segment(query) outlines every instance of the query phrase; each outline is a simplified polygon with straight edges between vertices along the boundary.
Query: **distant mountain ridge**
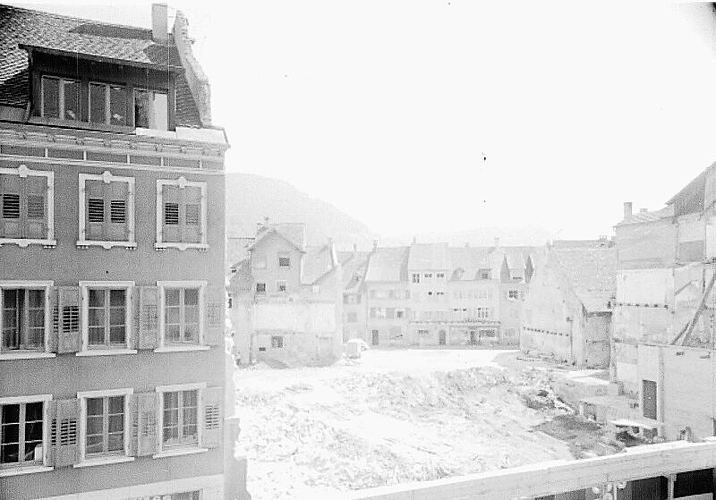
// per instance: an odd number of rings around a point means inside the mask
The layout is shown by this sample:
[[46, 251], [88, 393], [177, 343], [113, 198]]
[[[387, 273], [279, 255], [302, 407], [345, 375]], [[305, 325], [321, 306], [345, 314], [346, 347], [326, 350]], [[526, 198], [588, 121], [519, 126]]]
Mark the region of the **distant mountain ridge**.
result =
[[273, 222], [301, 222], [305, 224], [307, 246], [319, 246], [325, 244], [330, 237], [341, 251], [352, 249], [354, 244], [361, 250], [369, 250], [377, 239], [379, 246], [399, 246], [408, 245], [415, 239], [420, 243], [446, 242], [451, 246], [492, 246], [498, 237], [502, 246], [541, 246], [558, 236], [541, 228], [532, 226], [501, 228], [489, 227], [447, 232], [426, 232], [415, 234], [381, 236], [371, 232], [365, 224], [341, 211], [329, 203], [312, 197], [285, 181], [253, 174], [241, 173], [231, 173], [226, 175], [226, 213], [228, 238], [251, 237], [255, 235], [257, 224], [267, 217]]
[[324, 245], [330, 237], [340, 248], [351, 249], [355, 243], [361, 248], [370, 248], [376, 236], [369, 231], [365, 224], [351, 217], [325, 201], [311, 197], [287, 182], [254, 174], [238, 173], [231, 173], [226, 175], [226, 220], [228, 237], [254, 237], [257, 225], [267, 217], [274, 222], [303, 222], [306, 227], [306, 241], [309, 246]]

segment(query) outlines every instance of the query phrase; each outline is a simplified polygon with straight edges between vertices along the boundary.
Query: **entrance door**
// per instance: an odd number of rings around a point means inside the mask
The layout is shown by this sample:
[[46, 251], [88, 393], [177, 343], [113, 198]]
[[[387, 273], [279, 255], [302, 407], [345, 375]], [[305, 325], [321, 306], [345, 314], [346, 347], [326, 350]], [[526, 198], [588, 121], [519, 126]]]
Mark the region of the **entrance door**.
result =
[[377, 330], [372, 330], [372, 345], [376, 346], [379, 345], [379, 331]]
[[657, 386], [656, 382], [648, 380], [643, 380], [642, 395], [643, 416], [647, 418], [657, 419]]
[[471, 344], [469, 345], [477, 345], [478, 341], [477, 336], [477, 332], [473, 330], [469, 332], [470, 339], [469, 343]]
[[446, 345], [446, 334], [445, 330], [440, 330], [439, 333], [439, 345]]

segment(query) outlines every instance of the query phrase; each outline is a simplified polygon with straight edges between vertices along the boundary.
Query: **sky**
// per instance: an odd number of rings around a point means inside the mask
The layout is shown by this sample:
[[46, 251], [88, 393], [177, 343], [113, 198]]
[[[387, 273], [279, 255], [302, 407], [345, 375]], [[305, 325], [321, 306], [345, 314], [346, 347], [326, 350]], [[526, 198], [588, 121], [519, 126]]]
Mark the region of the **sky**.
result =
[[[592, 238], [613, 233], [613, 225], [621, 220], [623, 201], [633, 201], [635, 208], [659, 209], [677, 191], [716, 160], [716, 25], [708, 5], [649, 2], [477, 2], [473, 0], [248, 0], [205, 2], [169, 2], [171, 16], [176, 8], [187, 13], [196, 54], [211, 82], [213, 123], [225, 127], [232, 147], [227, 154], [226, 169], [284, 179], [312, 196], [323, 199], [366, 224], [371, 231], [384, 235], [476, 229], [482, 227], [536, 227], [562, 238]], [[130, 1], [102, 5], [22, 3], [28, 7], [121, 24], [150, 27], [150, 2]]]

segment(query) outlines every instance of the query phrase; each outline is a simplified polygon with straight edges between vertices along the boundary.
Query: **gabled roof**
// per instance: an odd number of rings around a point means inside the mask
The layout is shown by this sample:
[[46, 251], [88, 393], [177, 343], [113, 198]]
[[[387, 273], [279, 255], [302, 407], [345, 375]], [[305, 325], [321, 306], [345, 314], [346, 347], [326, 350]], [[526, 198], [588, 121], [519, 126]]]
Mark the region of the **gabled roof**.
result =
[[271, 234], [277, 234], [291, 244], [301, 252], [305, 252], [305, 226], [301, 223], [276, 223], [262, 226], [257, 232], [254, 242], [249, 246], [249, 250], [253, 250], [258, 244]]
[[608, 303], [615, 294], [616, 290], [617, 256], [616, 246], [593, 245], [560, 247], [552, 247], [549, 251], [549, 259], [554, 262], [556, 267], [570, 286], [572, 290], [588, 312], [604, 312], [609, 311]]
[[455, 281], [472, 281], [478, 278], [478, 274], [481, 269], [489, 269], [494, 273], [493, 267], [490, 256], [490, 249], [486, 247], [456, 247], [448, 249], [448, 253], [451, 275], [450, 280]]
[[255, 239], [252, 237], [228, 237], [226, 245], [226, 261], [228, 265], [235, 267], [241, 261], [249, 257], [249, 253], [248, 248]]
[[342, 262], [342, 272], [343, 286], [345, 291], [353, 291], [360, 287], [364, 279], [367, 267], [368, 258], [370, 254], [367, 252], [354, 252], [350, 257]]
[[419, 244], [415, 243], [410, 246], [408, 263], [407, 266], [409, 270], [445, 270], [449, 269], [448, 251], [448, 243], [437, 243]]
[[368, 265], [365, 278], [365, 282], [394, 282], [407, 281], [407, 264], [409, 247], [385, 247], [383, 248], [377, 248], [372, 252], [368, 261]]
[[[152, 39], [152, 31], [147, 29], [105, 23], [4, 5], [0, 5], [0, 105], [26, 108], [29, 101], [29, 56], [26, 47], [60, 55], [85, 56], [89, 59], [114, 62], [166, 71], [171, 68], [181, 68], [182, 64], [174, 39], [170, 34], [168, 44], [155, 43]], [[183, 72], [179, 70], [177, 74], [176, 97], [176, 121], [179, 126], [202, 127], [199, 112]]]
[[304, 255], [302, 259], [302, 284], [311, 285], [315, 283], [328, 273], [332, 271], [337, 265], [337, 255], [334, 254], [334, 248], [332, 244], [328, 244], [321, 247], [309, 247]]
[[653, 211], [642, 211], [635, 213], [619, 222], [616, 226], [622, 226], [645, 223], [658, 221], [672, 218], [674, 215], [674, 205], [670, 205], [659, 210]]
[[250, 259], [245, 259], [236, 263], [232, 268], [236, 270], [230, 276], [229, 286], [232, 291], [241, 292], [249, 292], [253, 290], [253, 279], [250, 266]]

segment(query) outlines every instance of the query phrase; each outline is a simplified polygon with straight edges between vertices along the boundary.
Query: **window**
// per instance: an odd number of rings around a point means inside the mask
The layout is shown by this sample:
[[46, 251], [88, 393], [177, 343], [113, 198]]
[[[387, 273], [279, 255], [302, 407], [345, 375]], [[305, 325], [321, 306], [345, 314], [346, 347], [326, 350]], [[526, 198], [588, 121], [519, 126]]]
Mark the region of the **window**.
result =
[[443, 279], [445, 278], [445, 274], [443, 273], [437, 273], [436, 276], [437, 279]]
[[89, 460], [109, 456], [122, 456], [127, 455], [128, 451], [130, 421], [129, 416], [129, 399], [133, 389], [119, 389], [110, 391], [96, 391], [77, 393], [81, 403], [81, 422], [80, 427], [82, 460]]
[[83, 350], [129, 349], [129, 333], [132, 328], [132, 314], [129, 314], [131, 301], [131, 292], [134, 282], [84, 282], [79, 282], [82, 298], [82, 324]]
[[142, 89], [134, 89], [134, 126], [140, 128], [146, 128], [158, 130], [168, 130], [168, 96], [167, 92]]
[[80, 236], [77, 246], [86, 246], [95, 245], [109, 248], [113, 246], [136, 247], [134, 228], [134, 193], [135, 179], [131, 177], [120, 177], [112, 175], [108, 170], [101, 175], [87, 174], [80, 174], [80, 206], [85, 208], [80, 215], [79, 228]]
[[508, 298], [511, 299], [515, 300], [519, 298], [519, 291], [517, 290], [509, 290], [508, 293]]
[[23, 165], [17, 168], [0, 168], [0, 243], [15, 243], [22, 245], [28, 243], [52, 246], [56, 244], [54, 237], [54, 174], [51, 172], [32, 170]]
[[256, 283], [256, 293], [259, 294], [265, 294], [266, 292], [266, 284], [264, 283]]
[[287, 288], [287, 286], [286, 281], [280, 280], [276, 282], [276, 286], [277, 292], [281, 293], [282, 292], [286, 292]]
[[427, 279], [432, 279], [433, 275], [432, 273], [424, 273], [424, 278]]
[[0, 399], [0, 470], [10, 468], [29, 466], [41, 466], [45, 464], [47, 450], [46, 433], [46, 417], [48, 413], [51, 396], [47, 395], [29, 396], [4, 398]]
[[479, 307], [477, 309], [477, 315], [478, 319], [489, 319], [491, 316], [491, 308]]
[[2, 330], [2, 346], [0, 352], [27, 350], [45, 351], [45, 341], [47, 294], [46, 288], [0, 288], [0, 303], [2, 307], [0, 314]]
[[482, 280], [487, 280], [491, 279], [491, 271], [488, 269], [481, 269], [478, 271], [479, 279]]
[[198, 432], [199, 428], [198, 423], [199, 396], [197, 388], [188, 390], [168, 391], [161, 392], [161, 423], [162, 435], [161, 442], [163, 450], [180, 447], [193, 447], [198, 445], [199, 439]]
[[412, 283], [420, 283], [420, 274], [418, 273], [413, 273], [412, 276]]
[[164, 345], [171, 344], [201, 344], [201, 307], [203, 292], [203, 285], [197, 283], [192, 286], [175, 286], [167, 282], [160, 282], [162, 287], [163, 315], [163, 337]]
[[278, 261], [279, 267], [284, 268], [290, 268], [291, 264], [291, 260], [289, 254], [287, 253], [279, 253], [278, 256]]
[[182, 176], [177, 181], [163, 180], [157, 180], [157, 241], [155, 245], [156, 249], [173, 247], [182, 250], [189, 248], [198, 248], [203, 249], [208, 248], [206, 230], [207, 213], [206, 204], [206, 182], [189, 182]]
[[436, 294], [436, 296], [440, 297], [444, 297], [445, 293], [442, 291], [437, 291]]
[[271, 347], [274, 348], [283, 348], [284, 344], [284, 340], [282, 336], [272, 336], [271, 339]]
[[101, 83], [89, 83], [89, 121], [93, 123], [97, 123], [123, 126], [127, 126], [127, 100], [125, 87]]
[[371, 308], [370, 310], [370, 314], [372, 318], [386, 318], [386, 309], [384, 308]]
[[395, 312], [395, 317], [398, 319], [403, 319], [405, 316], [405, 311], [402, 309], [396, 309]]
[[356, 312], [348, 312], [347, 315], [347, 322], [350, 323], [355, 323], [358, 321]]
[[41, 80], [41, 116], [48, 118], [58, 118], [62, 120], [73, 120], [77, 121], [81, 119], [80, 110], [80, 85], [79, 81], [55, 77], [43, 76]]

